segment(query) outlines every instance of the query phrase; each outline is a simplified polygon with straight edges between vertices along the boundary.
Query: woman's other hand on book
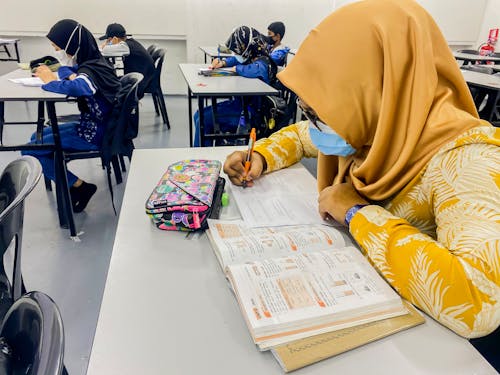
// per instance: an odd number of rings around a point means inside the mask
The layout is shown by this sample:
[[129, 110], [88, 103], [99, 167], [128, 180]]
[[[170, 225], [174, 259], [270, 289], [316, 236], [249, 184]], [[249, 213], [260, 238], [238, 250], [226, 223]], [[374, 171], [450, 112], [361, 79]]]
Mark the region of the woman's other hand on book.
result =
[[226, 65], [224, 60], [217, 58], [215, 58], [212, 62], [209, 68], [214, 69], [221, 68], [225, 66]]
[[330, 186], [322, 190], [319, 195], [318, 202], [319, 204], [318, 209], [321, 216], [324, 220], [332, 219], [345, 226], [344, 221], [347, 211], [352, 207], [359, 204], [369, 204], [354, 188], [351, 183], [343, 183]]
[[[235, 151], [226, 157], [223, 169], [233, 184], [240, 186], [243, 185], [245, 170], [244, 166], [247, 155], [247, 151]], [[254, 151], [252, 155], [251, 166], [247, 178], [247, 187], [253, 186], [253, 181], [260, 177], [264, 171], [266, 163], [264, 157], [260, 154]]]
[[35, 72], [35, 76], [39, 77], [44, 83], [47, 83], [52, 81], [57, 80], [57, 78], [55, 74], [45, 65], [42, 65], [37, 68]]

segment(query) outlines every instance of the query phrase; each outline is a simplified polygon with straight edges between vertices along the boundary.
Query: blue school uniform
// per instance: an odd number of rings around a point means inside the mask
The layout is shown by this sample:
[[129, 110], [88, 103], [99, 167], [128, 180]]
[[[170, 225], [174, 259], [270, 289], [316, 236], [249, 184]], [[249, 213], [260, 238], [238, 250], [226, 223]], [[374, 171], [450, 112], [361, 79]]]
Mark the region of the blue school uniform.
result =
[[[59, 126], [61, 143], [64, 150], [90, 151], [99, 150], [109, 114], [112, 108], [112, 104], [100, 94], [91, 78], [87, 75], [83, 73], [78, 74], [75, 79], [71, 80], [65, 79], [77, 72], [77, 66], [73, 67], [64, 66], [58, 69], [58, 74], [61, 80], [52, 81], [43, 85], [42, 89], [49, 91], [58, 93], [77, 98], [79, 108], [81, 113], [79, 122], [66, 123]], [[48, 150], [29, 150], [22, 153], [34, 156], [40, 161], [45, 175], [53, 181], [55, 178], [55, 173], [53, 156], [53, 152]], [[53, 136], [51, 127], [44, 129], [41, 143], [53, 143]], [[68, 182], [71, 187], [77, 181], [77, 177], [68, 170]], [[36, 139], [36, 133], [33, 133], [30, 143], [34, 144], [39, 143]]]

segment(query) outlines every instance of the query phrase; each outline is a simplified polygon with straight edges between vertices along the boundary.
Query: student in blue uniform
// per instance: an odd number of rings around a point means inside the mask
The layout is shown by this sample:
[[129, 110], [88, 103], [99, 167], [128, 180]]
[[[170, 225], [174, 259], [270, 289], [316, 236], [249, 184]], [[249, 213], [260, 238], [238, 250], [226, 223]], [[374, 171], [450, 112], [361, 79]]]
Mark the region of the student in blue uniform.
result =
[[[77, 98], [78, 106], [81, 113], [79, 122], [61, 124], [59, 128], [63, 150], [76, 150], [81, 151], [98, 150], [100, 146], [109, 114], [111, 110], [115, 96], [120, 87], [120, 83], [112, 68], [101, 55], [93, 35], [84, 26], [73, 20], [67, 19], [58, 22], [52, 27], [47, 35], [55, 50], [56, 55], [62, 66], [58, 70], [59, 80], [45, 65], [37, 68], [36, 75], [44, 81], [43, 89]], [[84, 210], [97, 188], [94, 184], [87, 183], [69, 171], [67, 175], [74, 212], [80, 212]], [[52, 180], [55, 180], [54, 157], [53, 152], [44, 150], [31, 150], [22, 152], [35, 157], [41, 162], [44, 174]], [[48, 128], [43, 131], [43, 143], [53, 143], [52, 129]], [[31, 143], [37, 143], [36, 134], [32, 134]]]
[[286, 46], [281, 43], [283, 38], [285, 34], [285, 26], [283, 22], [272, 22], [268, 27], [268, 52], [272, 60], [280, 67], [285, 65], [287, 60], [287, 56], [290, 50], [290, 48]]
[[[266, 37], [255, 29], [246, 26], [242, 26], [235, 29], [227, 41], [226, 46], [236, 54], [225, 59], [214, 59], [210, 67], [214, 68], [229, 67], [239, 75], [248, 78], [256, 78], [268, 83], [273, 83], [277, 70], [276, 64], [270, 58], [267, 51]], [[221, 132], [235, 133], [238, 126], [243, 108], [241, 98], [230, 99], [217, 104], [217, 114], [222, 115], [218, 120]], [[212, 115], [212, 106], [204, 108], [204, 119], [205, 133], [212, 133], [214, 129]], [[199, 135], [200, 128], [199, 123], [199, 115], [197, 111], [194, 116], [195, 124], [195, 135], [194, 146], [200, 146]], [[213, 141], [206, 141], [205, 146], [211, 146]], [[251, 102], [249, 106], [251, 117], [253, 113]]]

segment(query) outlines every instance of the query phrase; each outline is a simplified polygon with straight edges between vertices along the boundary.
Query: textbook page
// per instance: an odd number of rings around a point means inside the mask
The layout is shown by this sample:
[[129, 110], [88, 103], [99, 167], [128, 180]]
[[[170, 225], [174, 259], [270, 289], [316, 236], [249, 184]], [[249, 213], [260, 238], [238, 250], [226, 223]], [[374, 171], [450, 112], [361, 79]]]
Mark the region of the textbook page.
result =
[[346, 247], [345, 248], [321, 251], [227, 266], [227, 273], [237, 297], [239, 304], [255, 343], [264, 350], [277, 345], [313, 335], [350, 327], [407, 313], [400, 298], [381, 277], [355, 247]]
[[8, 79], [12, 82], [26, 86], [30, 86], [39, 87], [43, 85], [45, 83], [38, 77], [30, 77], [26, 78], [18, 78]]
[[295, 168], [291, 167], [264, 175], [254, 182], [254, 186], [247, 188], [231, 185], [231, 191], [244, 221], [250, 227], [264, 227], [288, 225], [319, 224], [332, 224], [323, 221], [318, 212], [318, 197], [316, 181], [305, 168]]
[[223, 269], [228, 265], [269, 258], [275, 258], [303, 252], [311, 252], [343, 247], [347, 244], [342, 234], [338, 229], [324, 225], [287, 226], [260, 228], [248, 228], [242, 220], [233, 220], [229, 221], [208, 219], [210, 239], [215, 252]]

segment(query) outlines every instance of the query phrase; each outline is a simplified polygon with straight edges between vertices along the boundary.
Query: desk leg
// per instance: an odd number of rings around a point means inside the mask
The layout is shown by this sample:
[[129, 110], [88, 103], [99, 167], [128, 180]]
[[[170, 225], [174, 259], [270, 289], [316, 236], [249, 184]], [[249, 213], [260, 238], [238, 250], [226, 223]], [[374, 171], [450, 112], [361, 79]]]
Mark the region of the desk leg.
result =
[[41, 141], [42, 139], [44, 126], [45, 118], [44, 102], [42, 101], [38, 101], [37, 124], [36, 132], [37, 136], [37, 141]]
[[0, 145], [3, 145], [3, 134], [4, 118], [4, 102], [2, 101], [0, 101]]
[[20, 60], [20, 57], [18, 47], [18, 42], [15, 42], [15, 48], [16, 56], [16, 60], [19, 64]]
[[54, 102], [46, 102], [47, 110], [50, 121], [54, 139], [55, 148], [54, 157], [56, 180], [56, 193], [59, 219], [61, 226], [67, 223], [69, 227], [71, 236], [76, 237], [76, 230], [73, 215], [72, 207], [67, 178], [66, 167], [64, 160], [62, 148]]
[[189, 87], [188, 88], [188, 106], [189, 126], [189, 146], [192, 147], [193, 147], [193, 123], [192, 104], [192, 93]]
[[205, 100], [202, 96], [198, 96], [198, 105], [199, 117], [200, 129], [199, 133], [200, 147], [204, 147], [205, 134], [203, 133], [205, 132], [204, 125], [204, 100]]

